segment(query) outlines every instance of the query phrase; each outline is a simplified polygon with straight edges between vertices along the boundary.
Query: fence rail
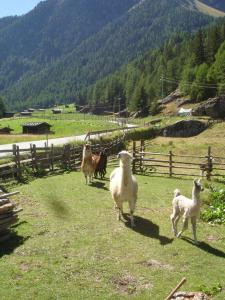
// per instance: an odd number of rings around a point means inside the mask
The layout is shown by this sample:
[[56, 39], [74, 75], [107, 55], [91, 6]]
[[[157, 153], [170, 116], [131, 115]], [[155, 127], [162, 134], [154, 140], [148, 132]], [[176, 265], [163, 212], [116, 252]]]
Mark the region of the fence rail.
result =
[[[61, 170], [77, 170], [80, 168], [82, 156], [82, 145], [78, 146], [68, 144], [61, 147], [56, 147], [52, 145], [49, 147], [38, 147], [34, 144], [30, 144], [30, 149], [22, 149], [15, 145], [14, 144], [11, 150], [1, 150], [1, 153], [5, 153], [11, 156], [8, 157], [9, 162], [5, 162], [5, 155], [3, 159], [3, 163], [0, 162], [0, 179], [9, 179], [13, 178], [22, 179], [24, 174], [28, 170], [34, 174], [45, 172]], [[93, 153], [98, 153], [104, 149], [107, 150], [108, 155], [113, 157], [112, 155], [119, 152], [124, 142], [124, 137], [118, 138], [113, 141], [109, 143], [98, 143], [92, 145], [92, 149]], [[108, 164], [114, 165], [114, 159]]]
[[153, 152], [149, 151], [145, 151], [146, 147], [150, 144], [143, 140], [139, 142], [133, 142], [133, 172], [143, 174], [162, 174], [170, 176], [199, 176], [206, 177], [207, 180], [211, 180], [212, 177], [217, 177], [225, 176], [225, 157], [218, 156], [214, 156], [212, 152], [211, 147], [209, 147], [205, 156], [201, 155], [177, 154], [171, 151], [167, 153]]

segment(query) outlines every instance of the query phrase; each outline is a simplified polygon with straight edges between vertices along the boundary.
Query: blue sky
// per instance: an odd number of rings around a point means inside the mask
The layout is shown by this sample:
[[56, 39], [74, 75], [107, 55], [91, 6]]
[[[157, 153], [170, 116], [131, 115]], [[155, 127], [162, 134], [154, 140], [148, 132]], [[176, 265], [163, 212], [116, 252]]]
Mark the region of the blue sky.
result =
[[16, 15], [21, 15], [26, 13], [33, 9], [41, 0], [0, 0], [0, 18], [2, 17]]

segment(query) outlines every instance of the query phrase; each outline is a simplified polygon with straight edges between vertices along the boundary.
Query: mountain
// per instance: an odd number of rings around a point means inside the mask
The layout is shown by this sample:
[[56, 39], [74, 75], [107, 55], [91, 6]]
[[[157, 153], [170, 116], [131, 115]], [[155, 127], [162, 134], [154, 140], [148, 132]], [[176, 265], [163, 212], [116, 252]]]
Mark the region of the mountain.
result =
[[0, 54], [0, 93], [6, 98], [8, 106], [17, 108], [29, 105], [44, 106], [60, 101], [70, 102], [77, 100], [82, 89], [94, 83], [98, 80], [114, 72], [123, 65], [140, 56], [148, 50], [162, 44], [165, 40], [176, 32], [181, 31], [191, 32], [212, 22], [214, 18], [198, 10], [194, 0], [114, 0], [110, 1], [98, 0], [48, 0], [41, 3], [29, 13], [21, 17], [11, 18], [7, 20], [0, 19], [0, 46], [2, 50]]
[[131, 111], [140, 110], [146, 107], [150, 107], [151, 114], [157, 112], [158, 107], [157, 100], [164, 97], [173, 91], [179, 88], [181, 92], [194, 102], [198, 102], [225, 93], [225, 86], [224, 82], [225, 74], [225, 20], [223, 19], [213, 26], [209, 26], [206, 30], [200, 30], [194, 34], [177, 33], [157, 49], [148, 52], [139, 58], [125, 66], [113, 74], [97, 82], [83, 91], [83, 98], [88, 98], [90, 103], [101, 107], [107, 106], [117, 110], [119, 107], [128, 107]]
[[201, 0], [199, 1], [207, 5], [208, 5], [208, 6], [223, 12], [225, 12], [225, 1], [219, 0]]

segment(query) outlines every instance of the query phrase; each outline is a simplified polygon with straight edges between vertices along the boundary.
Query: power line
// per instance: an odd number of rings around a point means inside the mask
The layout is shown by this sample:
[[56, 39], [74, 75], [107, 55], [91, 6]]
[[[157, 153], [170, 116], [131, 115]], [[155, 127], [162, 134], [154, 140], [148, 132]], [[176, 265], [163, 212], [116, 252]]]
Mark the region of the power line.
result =
[[165, 82], [174, 83], [180, 85], [180, 84], [189, 86], [193, 84], [197, 86], [198, 87], [213, 89], [217, 89], [218, 87], [217, 85], [202, 83], [193, 82], [183, 81], [182, 82], [178, 80], [174, 79], [167, 78], [162, 76], [160, 80]]

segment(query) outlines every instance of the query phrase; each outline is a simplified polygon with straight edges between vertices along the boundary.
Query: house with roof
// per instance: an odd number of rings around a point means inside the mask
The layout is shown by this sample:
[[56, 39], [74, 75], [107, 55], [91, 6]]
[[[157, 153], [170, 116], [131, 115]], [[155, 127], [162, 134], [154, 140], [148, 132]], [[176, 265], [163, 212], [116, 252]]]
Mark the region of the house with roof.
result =
[[30, 123], [23, 124], [23, 134], [43, 134], [50, 133], [50, 128], [53, 126], [46, 122], [28, 122]]
[[53, 109], [52, 110], [53, 114], [61, 114], [62, 112], [62, 110], [57, 108]]
[[32, 114], [32, 112], [30, 112], [26, 110], [27, 111], [20, 112], [20, 115], [23, 116], [31, 116]]

